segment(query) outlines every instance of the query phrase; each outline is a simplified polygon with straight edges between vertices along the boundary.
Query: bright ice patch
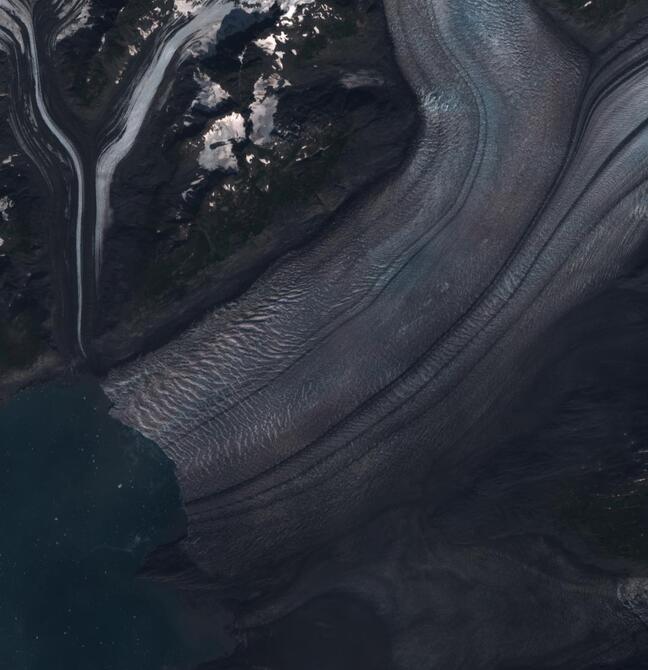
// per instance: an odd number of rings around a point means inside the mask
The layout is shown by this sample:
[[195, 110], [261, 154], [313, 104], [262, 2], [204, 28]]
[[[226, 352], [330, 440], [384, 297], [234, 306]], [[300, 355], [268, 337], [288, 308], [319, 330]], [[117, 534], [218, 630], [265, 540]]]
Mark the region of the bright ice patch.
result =
[[199, 71], [195, 76], [196, 82], [201, 86], [201, 90], [192, 106], [198, 104], [209, 109], [214, 109], [220, 104], [230, 98], [229, 94], [217, 83], [212, 81], [208, 76]]
[[14, 207], [14, 203], [8, 196], [0, 197], [0, 218], [5, 222], [9, 222], [9, 210]]
[[183, 17], [187, 17], [192, 16], [195, 12], [203, 3], [201, 0], [174, 0], [174, 13], [179, 16]]
[[83, 28], [88, 26], [91, 18], [89, 2], [80, 1], [73, 4], [71, 8], [67, 7], [63, 16], [65, 17], [56, 37], [57, 43], [68, 37], [73, 35]]
[[285, 52], [277, 49], [278, 44], [285, 44], [288, 38], [283, 31], [276, 35], [270, 35], [264, 38], [258, 39], [253, 43], [267, 55], [273, 55], [275, 58], [275, 69], [283, 69], [283, 59]]
[[271, 141], [271, 134], [274, 129], [274, 116], [278, 107], [278, 98], [276, 92], [291, 84], [276, 74], [272, 74], [268, 77], [260, 77], [254, 85], [254, 94], [255, 100], [250, 107], [250, 119], [252, 123], [251, 141], [260, 146], [268, 145]]
[[[280, 0], [279, 5], [282, 15], [282, 21], [287, 22], [291, 22], [300, 6], [312, 4], [315, 0]], [[242, 0], [241, 7], [247, 11], [268, 11], [276, 4], [276, 0], [260, 0], [254, 1], [246, 0]]]
[[204, 147], [200, 153], [198, 159], [199, 165], [203, 168], [210, 171], [218, 169], [229, 171], [238, 169], [238, 162], [233, 150], [234, 142], [245, 139], [245, 121], [241, 113], [233, 112], [227, 116], [212, 122], [204, 137]]
[[270, 35], [269, 37], [257, 39], [254, 44], [264, 51], [266, 54], [270, 55], [274, 54], [277, 45], [277, 41], [273, 35]]

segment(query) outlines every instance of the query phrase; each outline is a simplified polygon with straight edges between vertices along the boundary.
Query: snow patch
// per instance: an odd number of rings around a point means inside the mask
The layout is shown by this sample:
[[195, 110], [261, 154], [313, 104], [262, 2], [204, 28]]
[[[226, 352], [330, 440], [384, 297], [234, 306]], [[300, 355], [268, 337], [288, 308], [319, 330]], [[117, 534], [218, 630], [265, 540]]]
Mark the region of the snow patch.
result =
[[230, 98], [229, 94], [217, 83], [212, 81], [206, 74], [199, 72], [193, 76], [195, 80], [200, 86], [201, 90], [198, 96], [192, 105], [193, 108], [198, 103], [209, 110], [214, 109], [223, 102]]
[[260, 77], [256, 82], [254, 88], [254, 96], [255, 100], [250, 107], [250, 120], [252, 124], [251, 141], [260, 146], [265, 146], [271, 143], [271, 135], [274, 128], [274, 116], [277, 110], [279, 100], [277, 92], [286, 87], [291, 83], [274, 73], [267, 77]]
[[224, 117], [213, 121], [204, 136], [204, 147], [200, 153], [198, 159], [199, 165], [203, 168], [210, 171], [220, 169], [226, 171], [238, 171], [238, 162], [233, 150], [234, 143], [245, 139], [245, 120], [240, 113], [234, 112]]
[[174, 0], [174, 6], [173, 10], [175, 15], [181, 17], [188, 17], [193, 16], [203, 3], [201, 0]]
[[2, 196], [0, 199], [0, 218], [5, 222], [9, 222], [9, 210], [14, 207], [14, 202], [7, 196]]
[[90, 6], [90, 2], [77, 2], [67, 14], [56, 37], [57, 44], [68, 37], [72, 36], [82, 29], [88, 27], [91, 21]]

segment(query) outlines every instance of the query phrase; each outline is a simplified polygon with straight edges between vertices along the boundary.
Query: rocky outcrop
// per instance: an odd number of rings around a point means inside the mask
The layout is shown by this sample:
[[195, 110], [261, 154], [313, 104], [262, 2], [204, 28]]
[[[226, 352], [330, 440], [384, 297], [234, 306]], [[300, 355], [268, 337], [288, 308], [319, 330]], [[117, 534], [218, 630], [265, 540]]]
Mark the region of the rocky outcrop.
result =
[[159, 342], [213, 305], [231, 299], [244, 290], [278, 257], [301, 246], [324, 228], [332, 215], [355, 194], [400, 165], [416, 130], [417, 113], [415, 100], [396, 67], [381, 5], [373, 2], [332, 3], [328, 5], [298, 3], [291, 9], [250, 13], [237, 8], [227, 15], [217, 35], [216, 45], [185, 61], [163, 104], [153, 112], [134, 148], [117, 173], [112, 191], [113, 220], [106, 239], [99, 294], [96, 352], [105, 362], [120, 360]]
[[555, 18], [558, 29], [563, 29], [592, 52], [599, 53], [609, 46], [634, 27], [638, 21], [642, 21], [648, 19], [648, 9], [642, 0], [607, 0], [603, 2], [594, 0], [582, 2], [575, 0], [538, 0], [538, 4]]
[[274, 260], [322, 232], [333, 213], [368, 185], [400, 165], [417, 128], [416, 101], [396, 66], [381, 2], [361, 0], [323, 4], [296, 0], [276, 2], [173, 2], [82, 0], [35, 5], [29, 0], [5, 0], [0, 4], [3, 113], [0, 208], [0, 307], [4, 321], [0, 336], [5, 354], [0, 366], [17, 379], [30, 379], [29, 368], [54, 356], [60, 364], [101, 370], [165, 342], [212, 306], [226, 302], [248, 287]]

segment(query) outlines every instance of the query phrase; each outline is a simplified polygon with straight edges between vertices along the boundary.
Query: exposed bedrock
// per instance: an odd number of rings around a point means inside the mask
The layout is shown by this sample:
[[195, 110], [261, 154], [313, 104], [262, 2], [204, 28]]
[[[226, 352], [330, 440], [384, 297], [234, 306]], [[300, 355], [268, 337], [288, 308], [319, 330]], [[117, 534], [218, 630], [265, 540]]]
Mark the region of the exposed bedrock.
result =
[[[323, 230], [340, 207], [378, 179], [400, 167], [417, 132], [416, 101], [396, 64], [381, 1], [300, 2], [247, 4], [245, 11], [231, 3], [214, 5], [228, 10], [220, 29], [196, 53], [186, 47], [177, 66], [171, 65], [133, 146], [114, 173], [110, 192], [111, 214], [108, 218], [98, 296], [101, 307], [93, 321], [96, 362], [105, 369], [167, 342], [207, 310], [238, 296], [277, 258], [304, 245]], [[140, 85], [147, 92], [149, 77], [138, 74]]]
[[182, 549], [205, 574], [234, 576], [281, 560], [331, 538], [412, 493], [423, 480], [441, 490], [449, 474], [439, 464], [483, 448], [482, 430], [524, 385], [533, 370], [528, 358], [556, 320], [607, 283], [632, 257], [648, 229], [644, 200], [648, 167], [646, 122], [648, 41], [639, 38], [628, 49], [608, 52], [593, 64], [532, 2], [514, 0], [445, 2], [412, 0], [385, 3], [402, 70], [417, 93], [425, 125], [406, 168], [339, 214], [327, 234], [274, 266], [237, 301], [217, 310], [171, 344], [109, 375], [104, 387], [115, 404], [115, 415], [157, 442], [175, 462], [189, 518], [189, 532]]
[[208, 310], [239, 295], [276, 259], [315, 238], [342, 205], [402, 163], [418, 127], [415, 99], [396, 64], [381, 0], [284, 1], [186, 0], [0, 0], [0, 109], [7, 119], [0, 119], [0, 317], [0, 370], [17, 379], [9, 384], [0, 379], [0, 396], [44, 374], [79, 365], [101, 372], [168, 341]]
[[611, 0], [584, 2], [577, 0], [537, 0], [559, 23], [563, 25], [573, 37], [594, 53], [602, 51], [635, 25], [637, 21], [646, 21], [648, 14], [648, 8], [643, 0]]

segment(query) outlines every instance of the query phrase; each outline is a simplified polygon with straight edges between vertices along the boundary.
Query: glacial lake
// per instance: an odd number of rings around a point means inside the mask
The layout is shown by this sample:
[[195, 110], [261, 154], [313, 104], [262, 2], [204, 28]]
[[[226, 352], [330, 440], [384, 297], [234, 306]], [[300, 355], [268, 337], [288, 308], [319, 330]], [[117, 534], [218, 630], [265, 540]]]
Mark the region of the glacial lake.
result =
[[96, 384], [83, 381], [65, 385], [51, 384], [23, 392], [0, 408], [0, 439], [2, 447], [0, 502], [1, 533], [0, 549], [0, 666], [13, 670], [151, 670], [191, 668], [198, 660], [219, 655], [216, 633], [203, 625], [197, 633], [177, 594], [163, 586], [135, 576], [147, 552], [182, 535], [185, 523], [172, 465], [154, 444], [120, 425], [108, 415], [109, 404]]

